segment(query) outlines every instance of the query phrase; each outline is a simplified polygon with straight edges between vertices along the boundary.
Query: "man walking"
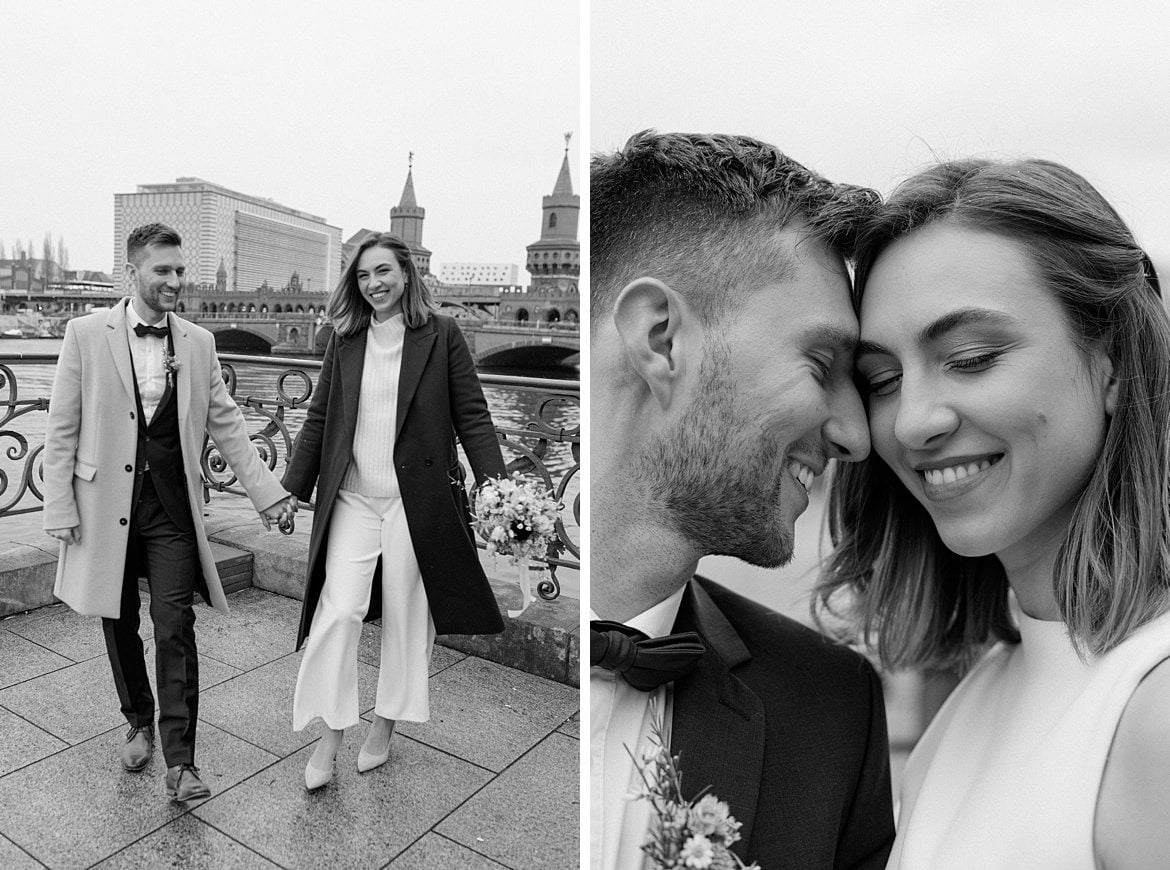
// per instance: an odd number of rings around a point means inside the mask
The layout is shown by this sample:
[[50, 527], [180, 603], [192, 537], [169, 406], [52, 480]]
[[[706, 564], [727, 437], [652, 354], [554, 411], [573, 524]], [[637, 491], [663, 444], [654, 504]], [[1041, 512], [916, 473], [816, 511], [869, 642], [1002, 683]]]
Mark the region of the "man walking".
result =
[[226, 390], [211, 333], [174, 314], [186, 274], [179, 235], [166, 225], [151, 224], [134, 229], [128, 240], [125, 274], [135, 293], [108, 312], [93, 313], [68, 323], [54, 382], [44, 450], [44, 529], [62, 542], [54, 593], [79, 614], [102, 616], [105, 639], [122, 710], [131, 726], [120, 754], [126, 770], [142, 770], [152, 757], [155, 707], [139, 632], [139, 576], [147, 576], [155, 638], [160, 738], [167, 766], [166, 793], [177, 800], [201, 799], [210, 795], [194, 764], [199, 685], [193, 603], [196, 590], [216, 609], [227, 613], [226, 601], [203, 527], [199, 461], [205, 437], [209, 434], [256, 506], [266, 527], [291, 516], [297, 505], [261, 460], [249, 438], [244, 417]]
[[[852, 353], [858, 332], [844, 259], [849, 252], [849, 199], [865, 200], [870, 192], [832, 185], [765, 143], [741, 136], [659, 134], [649, 131], [634, 136], [619, 153], [594, 157], [591, 169], [591, 602], [600, 622], [591, 633], [591, 839], [594, 870], [640, 869], [653, 818], [649, 801], [626, 799], [641, 786], [630, 755], [641, 759], [659, 718], [673, 755], [680, 755], [684, 796], [709, 788], [743, 826], [736, 853], [767, 868], [883, 868], [893, 837], [887, 737], [880, 681], [865, 659], [791, 620], [693, 574], [702, 555], [725, 554], [771, 568], [791, 559], [796, 517], [808, 507], [808, 492], [830, 459], [859, 461], [870, 449], [863, 406], [852, 384]], [[669, 644], [662, 669], [645, 652], [654, 645]], [[682, 633], [677, 641], [647, 640]]]

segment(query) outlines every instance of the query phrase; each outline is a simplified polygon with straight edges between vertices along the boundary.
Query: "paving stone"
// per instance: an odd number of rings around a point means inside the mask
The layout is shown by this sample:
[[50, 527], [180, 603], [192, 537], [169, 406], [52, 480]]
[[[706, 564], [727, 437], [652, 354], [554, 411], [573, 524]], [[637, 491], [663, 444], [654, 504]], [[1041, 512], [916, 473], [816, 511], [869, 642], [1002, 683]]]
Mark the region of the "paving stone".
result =
[[301, 602], [250, 587], [227, 598], [230, 612], [227, 616], [209, 608], [199, 608], [196, 626], [197, 640], [200, 652], [242, 670], [250, 670], [294, 652]]
[[557, 728], [557, 731], [573, 738], [580, 739], [580, 711], [576, 711], [567, 721]]
[[0, 628], [0, 688], [4, 688], [61, 668], [71, 666], [72, 661], [7, 630]]
[[278, 866], [243, 846], [191, 815], [184, 815], [157, 831], [95, 866], [93, 870], [138, 870], [145, 867], [173, 867], [185, 870], [273, 870]]
[[494, 771], [500, 771], [565, 721], [579, 706], [578, 691], [572, 687], [474, 657], [470, 657], [433, 677], [430, 686], [431, 720], [425, 723], [400, 722], [398, 730], [403, 734]]
[[390, 870], [432, 870], [437, 867], [446, 870], [500, 870], [505, 866], [457, 843], [435, 834], [427, 834], [414, 844], [404, 853], [389, 864]]
[[554, 732], [437, 826], [434, 831], [517, 870], [549, 870], [578, 867], [580, 818], [579, 787], [579, 742]]
[[[66, 748], [69, 744], [51, 735], [4, 708], [0, 707], [0, 777], [10, 772]], [[6, 866], [0, 860], [0, 867]]]
[[197, 808], [193, 813], [238, 841], [286, 868], [355, 867], [380, 867], [387, 863], [463, 802], [491, 777], [486, 771], [412, 740], [395, 738], [389, 763], [368, 774], [356, 773], [357, 742], [342, 745], [332, 783], [310, 794], [304, 789], [303, 770], [312, 750], [304, 749]]
[[43, 870], [43, 865], [32, 858], [25, 852], [5, 837], [0, 836], [0, 866], [8, 870]]
[[[179, 804], [165, 796], [165, 762], [159, 749], [141, 773], [126, 773], [118, 759], [124, 731], [116, 727], [90, 740], [0, 778], [0, 831], [39, 860], [54, 868], [84, 868], [126, 847], [186, 812], [199, 803]], [[207, 724], [200, 729], [196, 763], [214, 796], [275, 761], [275, 757]]]
[[[59, 604], [22, 614], [0, 623], [3, 628], [53, 651], [76, 662], [84, 661], [105, 654], [106, 649], [100, 617], [89, 617], [81, 616], [65, 605]], [[153, 626], [147, 617], [140, 628], [140, 634], [150, 638], [153, 634]], [[144, 606], [142, 613], [146, 615], [147, 611]]]
[[[360, 641], [358, 655], [359, 660], [377, 668], [380, 664], [381, 622], [377, 620], [373, 622], [364, 624]], [[429, 674], [433, 676], [448, 667], [466, 658], [467, 654], [436, 643], [433, 648]]]
[[[293, 700], [302, 653], [294, 653], [200, 692], [200, 718], [282, 757], [286, 756], [315, 741], [321, 733], [321, 725], [312, 725], [301, 732], [293, 732], [292, 719]], [[375, 703], [377, 670], [359, 661], [358, 669], [359, 712], [372, 709]], [[348, 739], [360, 742], [364, 737], [364, 728], [360, 728]]]
[[[72, 744], [77, 744], [124, 722], [109, 662], [104, 655], [0, 690], [0, 704], [54, 736]], [[207, 688], [238, 674], [239, 670], [199, 655], [200, 688]], [[154, 647], [152, 641], [145, 644], [145, 656], [154, 690]]]

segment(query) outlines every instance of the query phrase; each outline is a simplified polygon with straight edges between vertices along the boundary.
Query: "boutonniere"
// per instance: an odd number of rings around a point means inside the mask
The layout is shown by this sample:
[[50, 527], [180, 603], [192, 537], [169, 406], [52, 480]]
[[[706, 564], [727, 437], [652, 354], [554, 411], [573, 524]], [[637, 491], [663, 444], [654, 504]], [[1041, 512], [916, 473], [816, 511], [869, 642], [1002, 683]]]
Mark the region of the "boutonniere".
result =
[[166, 374], [168, 386], [172, 385], [172, 378], [178, 371], [181, 366], [181, 362], [173, 352], [164, 351], [163, 363]]
[[742, 825], [730, 813], [729, 806], [705, 789], [693, 800], [687, 801], [682, 797], [680, 757], [671, 755], [664, 739], [662, 721], [655, 711], [652, 701], [650, 747], [640, 763], [636, 757], [634, 761], [643, 783], [642, 791], [634, 798], [650, 800], [654, 811], [650, 835], [642, 848], [657, 870], [761, 870], [757, 864], [745, 865], [730, 847], [741, 838], [739, 832]]

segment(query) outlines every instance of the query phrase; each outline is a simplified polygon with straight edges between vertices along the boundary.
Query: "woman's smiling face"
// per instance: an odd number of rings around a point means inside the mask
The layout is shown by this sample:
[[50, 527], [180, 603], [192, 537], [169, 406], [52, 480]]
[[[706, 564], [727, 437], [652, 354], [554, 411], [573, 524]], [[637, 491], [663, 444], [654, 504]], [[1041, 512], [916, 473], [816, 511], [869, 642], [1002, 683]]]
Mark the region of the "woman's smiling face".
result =
[[965, 557], [996, 553], [1008, 564], [1014, 555], [1026, 560], [1060, 546], [1079, 497], [1100, 454], [1116, 391], [1109, 361], [1102, 351], [1083, 352], [1076, 344], [1062, 307], [1042, 282], [1026, 246], [1007, 237], [943, 221], [918, 229], [892, 243], [877, 259], [866, 282], [860, 317], [861, 340], [856, 363], [863, 382], [869, 386], [868, 409], [873, 448], [930, 514], [945, 545]]

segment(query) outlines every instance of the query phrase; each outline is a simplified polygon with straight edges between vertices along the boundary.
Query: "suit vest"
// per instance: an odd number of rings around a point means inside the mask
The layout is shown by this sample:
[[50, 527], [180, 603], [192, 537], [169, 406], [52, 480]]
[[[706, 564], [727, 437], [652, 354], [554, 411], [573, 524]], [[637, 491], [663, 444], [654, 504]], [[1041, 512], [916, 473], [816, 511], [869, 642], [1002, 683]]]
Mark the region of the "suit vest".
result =
[[151, 420], [147, 421], [144, 412], [136, 374], [133, 379], [137, 412], [137, 446], [134, 495], [134, 504], [137, 504], [145, 475], [149, 474], [154, 488], [170, 519], [182, 530], [191, 531], [194, 527], [187, 495], [175, 388], [170, 377], [162, 398]]

